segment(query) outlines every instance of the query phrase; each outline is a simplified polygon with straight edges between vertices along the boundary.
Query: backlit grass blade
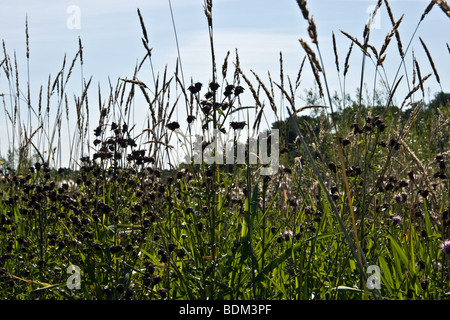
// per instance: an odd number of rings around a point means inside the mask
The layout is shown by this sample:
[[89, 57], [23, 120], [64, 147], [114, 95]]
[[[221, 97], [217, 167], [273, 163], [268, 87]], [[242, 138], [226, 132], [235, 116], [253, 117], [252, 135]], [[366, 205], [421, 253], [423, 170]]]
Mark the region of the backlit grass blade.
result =
[[394, 282], [391, 273], [390, 269], [383, 256], [379, 256], [378, 260], [380, 268], [380, 272], [382, 277], [385, 281], [381, 281], [385, 288], [386, 287], [389, 292], [389, 294], [392, 294], [394, 287]]

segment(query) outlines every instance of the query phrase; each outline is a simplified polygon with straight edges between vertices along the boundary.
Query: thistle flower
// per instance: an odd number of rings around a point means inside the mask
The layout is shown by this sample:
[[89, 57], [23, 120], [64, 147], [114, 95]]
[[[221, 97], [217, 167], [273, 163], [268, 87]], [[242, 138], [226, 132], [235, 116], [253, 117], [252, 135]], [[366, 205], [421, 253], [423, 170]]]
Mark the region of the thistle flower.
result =
[[189, 124], [193, 122], [196, 118], [195, 116], [191, 115], [190, 114], [187, 118], [187, 120]]
[[197, 82], [197, 83], [194, 84], [196, 85], [191, 85], [188, 89], [192, 94], [196, 94], [196, 93], [200, 92], [200, 91], [202, 87], [202, 83]]
[[235, 130], [242, 129], [245, 127], [246, 123], [245, 121], [241, 122], [232, 122], [230, 123], [231, 127]]
[[234, 86], [232, 85], [227, 85], [224, 92], [224, 96], [227, 97], [231, 96], [232, 92], [233, 94]]
[[450, 254], [450, 240], [445, 240], [442, 244], [442, 251], [446, 254]]
[[167, 123], [167, 128], [168, 128], [173, 131], [179, 128], [180, 128], [180, 126], [178, 122], [172, 122], [168, 124]]
[[396, 203], [397, 201], [397, 203], [402, 201], [403, 199], [402, 195], [400, 194], [394, 194], [393, 198]]
[[236, 86], [234, 90], [234, 92], [235, 96], [239, 96], [240, 94], [244, 92], [244, 88], [241, 86]]
[[212, 82], [209, 84], [209, 88], [213, 91], [215, 91], [220, 87], [218, 83]]
[[391, 219], [392, 223], [395, 225], [400, 224], [402, 221], [402, 217], [397, 215], [395, 217], [394, 215]]
[[291, 236], [292, 238], [294, 234], [293, 235], [293, 231], [289, 230], [287, 230], [283, 232], [281, 236], [285, 241], [286, 241], [290, 240]]

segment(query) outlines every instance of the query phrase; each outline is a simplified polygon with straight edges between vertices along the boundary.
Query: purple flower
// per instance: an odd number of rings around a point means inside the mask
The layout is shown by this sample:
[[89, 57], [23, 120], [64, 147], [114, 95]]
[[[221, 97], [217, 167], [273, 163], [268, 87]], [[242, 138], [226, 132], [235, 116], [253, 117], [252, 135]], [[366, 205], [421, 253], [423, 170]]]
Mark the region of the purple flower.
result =
[[450, 254], [450, 240], [447, 240], [443, 242], [442, 245], [442, 251], [446, 254]]
[[289, 230], [287, 230], [283, 232], [282, 237], [285, 241], [288, 241], [292, 236], [293, 238], [293, 231]]
[[402, 217], [397, 215], [395, 217], [394, 215], [391, 219], [393, 224], [396, 225], [401, 223], [402, 221]]

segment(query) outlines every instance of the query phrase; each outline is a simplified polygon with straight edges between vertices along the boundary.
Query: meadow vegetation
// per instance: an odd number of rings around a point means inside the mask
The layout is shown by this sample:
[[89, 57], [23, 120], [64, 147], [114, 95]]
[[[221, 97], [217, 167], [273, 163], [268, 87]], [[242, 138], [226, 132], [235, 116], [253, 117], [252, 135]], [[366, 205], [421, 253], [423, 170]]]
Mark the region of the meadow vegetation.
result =
[[[424, 102], [426, 81], [441, 81], [424, 39], [420, 39], [429, 59], [413, 63], [413, 70], [407, 70], [405, 62], [411, 55], [398, 31], [403, 17], [395, 17], [387, 0], [378, 2], [375, 10], [387, 10], [393, 26], [379, 49], [370, 43], [370, 20], [364, 28], [363, 40], [343, 32], [349, 44], [347, 57], [339, 57], [335, 49], [336, 70], [344, 86], [331, 96], [321, 55], [316, 26], [305, 1], [298, 0], [299, 13], [307, 23], [309, 39], [300, 39], [299, 49], [306, 53], [295, 80], [283, 74], [283, 60], [280, 54], [280, 79], [266, 82], [240, 65], [238, 51], [232, 64], [229, 53], [218, 71], [216, 63], [213, 36], [213, 0], [205, 0], [204, 9], [211, 41], [211, 80], [197, 79], [186, 85], [180, 68], [171, 76], [166, 70], [156, 76], [153, 86], [138, 79], [140, 70], [151, 65], [152, 54], [144, 19], [138, 10], [146, 54], [131, 77], [118, 79], [107, 97], [98, 92], [99, 121], [94, 126], [89, 120], [91, 82], [81, 75], [83, 91], [70, 103], [65, 89], [76, 65], [83, 67], [83, 48], [80, 38], [79, 49], [70, 65], [64, 61], [61, 71], [41, 89], [38, 101], [30, 101], [30, 88], [20, 89], [15, 58], [11, 58], [3, 42], [2, 73], [2, 100], [10, 150], [1, 160], [0, 193], [0, 299], [242, 299], [297, 300], [388, 299], [450, 299], [450, 277], [450, 102], [449, 95], [442, 90], [428, 103]], [[206, 138], [213, 129], [224, 132], [240, 130], [257, 131], [280, 129], [280, 166], [275, 175], [261, 175], [262, 164], [177, 163], [172, 142], [182, 136], [192, 143], [191, 124], [198, 121]], [[361, 67], [361, 84], [354, 100], [344, 92], [349, 56], [361, 53], [367, 64], [373, 63], [382, 84], [373, 88], [372, 99], [363, 100], [364, 63]], [[386, 48], [397, 45], [402, 62], [395, 79], [387, 79], [384, 67]], [[316, 79], [316, 88], [309, 91], [307, 105], [298, 106], [302, 75], [309, 66]], [[139, 95], [147, 104], [146, 127], [140, 132], [132, 122], [135, 98]], [[430, 10], [439, 10], [449, 17], [450, 11], [446, 1], [430, 1], [417, 25], [424, 23]], [[80, 267], [80, 288], [69, 288], [70, 266]], [[69, 167], [61, 167], [61, 144], [70, 145]], [[229, 121], [235, 113], [254, 116], [253, 123]], [[261, 120], [270, 114], [276, 119], [271, 128], [261, 128]], [[76, 110], [77, 124], [75, 128], [68, 126], [69, 108]], [[185, 108], [186, 121], [174, 120], [178, 108]], [[253, 106], [243, 105], [240, 99], [245, 95], [255, 100]], [[407, 97], [396, 96], [398, 87], [409, 88]], [[61, 130], [69, 131], [69, 141], [61, 141]], [[378, 266], [379, 278], [373, 277], [370, 266]], [[280, 111], [279, 99], [284, 101], [286, 110]], [[422, 74], [420, 70], [431, 69], [431, 74]], [[313, 110], [309, 116], [299, 114]]]

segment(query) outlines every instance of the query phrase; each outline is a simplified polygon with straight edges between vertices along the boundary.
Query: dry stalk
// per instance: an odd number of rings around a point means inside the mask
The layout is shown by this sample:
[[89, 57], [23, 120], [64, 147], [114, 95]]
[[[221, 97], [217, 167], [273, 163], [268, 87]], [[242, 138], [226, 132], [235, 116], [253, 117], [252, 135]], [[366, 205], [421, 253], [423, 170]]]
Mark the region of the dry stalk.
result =
[[434, 62], [428, 49], [421, 37], [419, 37], [421, 43], [426, 53], [431, 66], [434, 74], [438, 83], [440, 84], [440, 79], [436, 68]]
[[272, 109], [274, 112], [278, 120], [277, 109], [276, 105], [273, 98], [273, 97], [268, 89], [264, 84], [256, 73], [252, 70], [251, 71], [254, 76], [263, 89], [267, 96]]
[[394, 24], [392, 29], [387, 35], [384, 42], [379, 54], [378, 59], [378, 64], [381, 65], [385, 57], [386, 56], [382, 57], [386, 50], [390, 42], [390, 41], [395, 34], [398, 33], [398, 28], [404, 16], [403, 14], [400, 19]]
[[344, 66], [344, 74], [343, 72], [344, 77], [345, 77], [348, 71], [349, 67], [349, 60], [352, 50], [354, 42], [351, 42], [346, 58]]
[[[405, 141], [400, 137], [399, 136], [399, 141], [415, 163], [422, 173], [423, 175], [423, 180], [427, 187], [430, 193], [433, 204], [435, 208], [438, 208], [436, 197], [434, 193], [430, 178], [427, 171], [420, 160], [418, 158], [415, 154], [409, 147]], [[440, 226], [440, 222], [438, 217], [433, 210], [429, 210], [430, 216], [437, 225]]]
[[[403, 59], [404, 56], [404, 53], [402, 43], [400, 37], [400, 35], [397, 28], [394, 32], [397, 42], [397, 44], [400, 55]], [[393, 14], [388, 1], [386, 0], [384, 0], [384, 2], [386, 6], [390, 20], [393, 26], [396, 24]]]
[[334, 50], [335, 59], [335, 63], [337, 70], [338, 74], [340, 72], [339, 63], [338, 55], [337, 50], [336, 40], [334, 32], [332, 32], [333, 52]]

